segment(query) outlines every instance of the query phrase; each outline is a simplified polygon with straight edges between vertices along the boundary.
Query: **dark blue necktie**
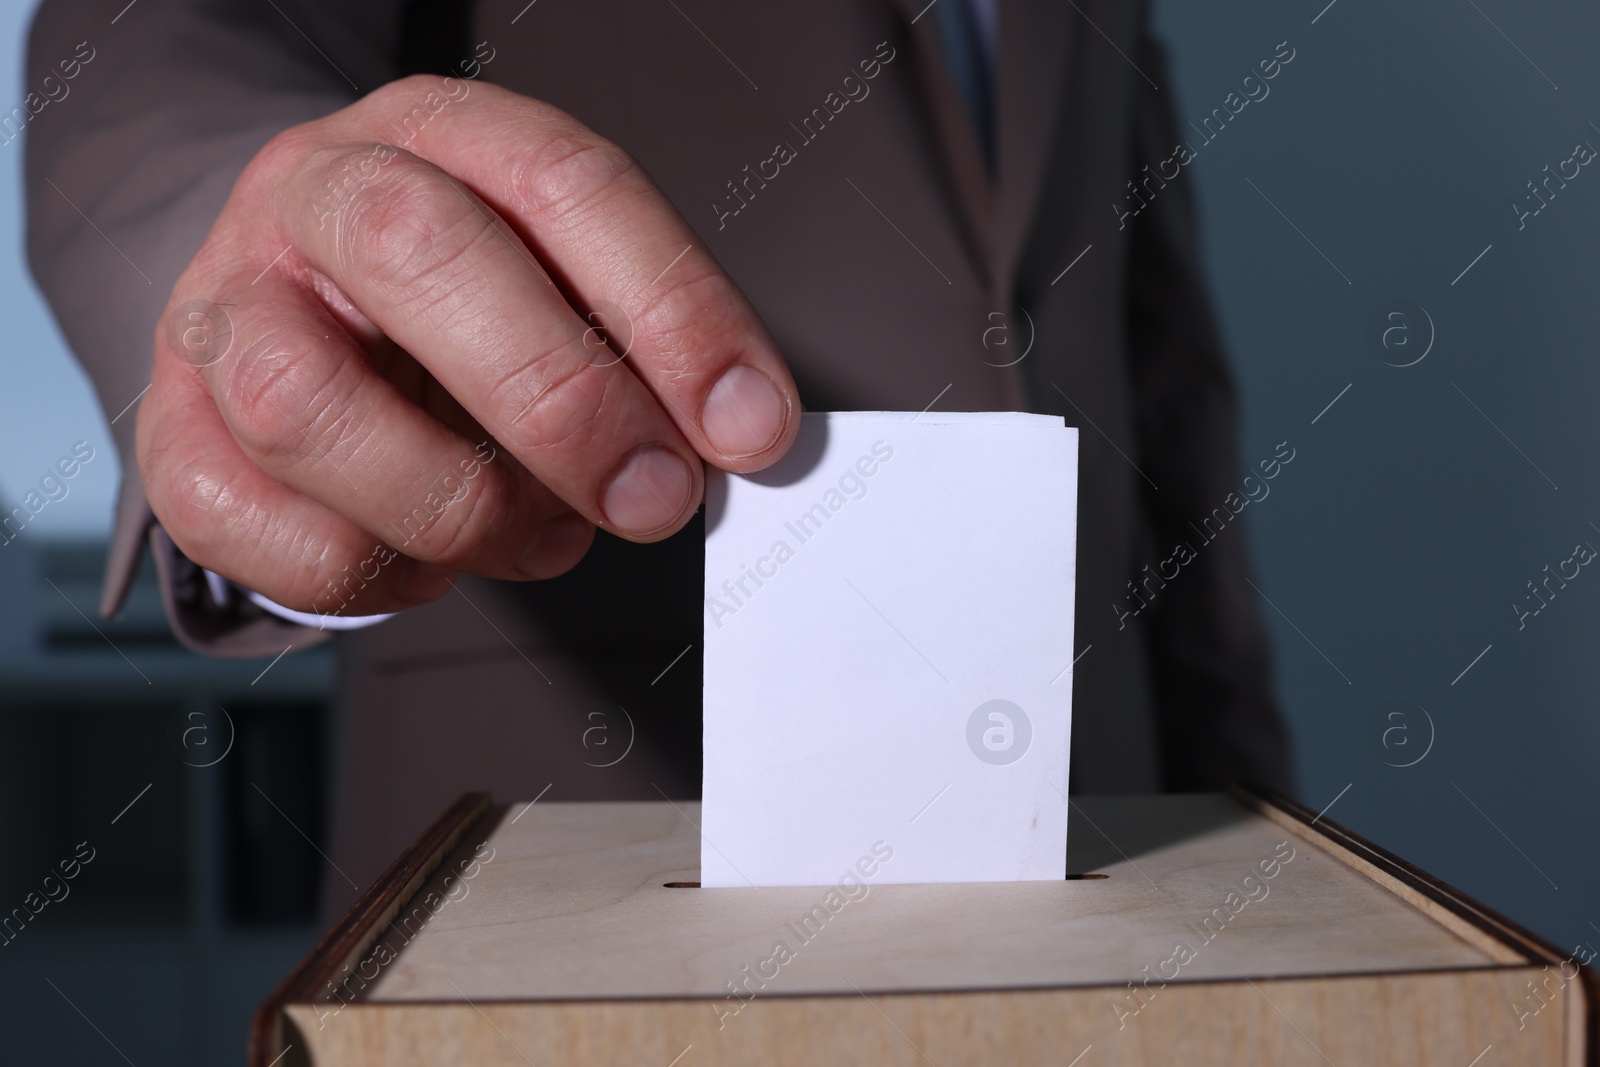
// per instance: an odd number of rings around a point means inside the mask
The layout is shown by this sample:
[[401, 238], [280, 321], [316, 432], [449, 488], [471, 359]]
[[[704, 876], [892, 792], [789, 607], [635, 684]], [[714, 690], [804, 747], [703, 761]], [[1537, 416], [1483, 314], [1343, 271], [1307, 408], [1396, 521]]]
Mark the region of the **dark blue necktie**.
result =
[[976, 6], [981, 0], [936, 0], [931, 11], [951, 73], [962, 95], [982, 147], [987, 165], [992, 171], [994, 159], [994, 125], [992, 95], [993, 73], [989, 40], [983, 31]]

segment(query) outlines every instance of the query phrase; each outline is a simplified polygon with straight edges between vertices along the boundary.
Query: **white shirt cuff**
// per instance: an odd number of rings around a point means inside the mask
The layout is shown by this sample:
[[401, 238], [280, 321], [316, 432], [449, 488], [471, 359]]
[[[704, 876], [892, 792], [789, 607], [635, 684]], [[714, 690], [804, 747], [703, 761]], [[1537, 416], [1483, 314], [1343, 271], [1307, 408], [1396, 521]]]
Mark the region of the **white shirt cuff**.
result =
[[262, 595], [208, 570], [204, 570], [205, 579], [213, 600], [220, 606], [226, 607], [230, 604], [234, 593], [238, 593], [270, 614], [313, 629], [343, 631], [359, 629], [375, 625], [393, 617], [394, 613], [351, 617], [334, 614], [308, 613], [287, 608]]

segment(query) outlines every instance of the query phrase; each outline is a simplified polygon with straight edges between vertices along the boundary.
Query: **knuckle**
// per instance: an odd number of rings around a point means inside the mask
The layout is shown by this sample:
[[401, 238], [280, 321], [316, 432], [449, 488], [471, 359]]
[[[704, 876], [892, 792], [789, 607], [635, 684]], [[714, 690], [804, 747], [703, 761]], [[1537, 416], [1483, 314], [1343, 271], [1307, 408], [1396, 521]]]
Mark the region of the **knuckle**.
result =
[[434, 293], [441, 286], [459, 281], [464, 258], [492, 231], [492, 224], [464, 194], [432, 167], [402, 153], [376, 178], [350, 198], [349, 216], [339, 235], [340, 259], [400, 303]]
[[553, 222], [568, 218], [581, 219], [588, 211], [624, 186], [637, 170], [637, 163], [621, 148], [586, 130], [572, 130], [556, 133], [512, 164], [513, 187], [527, 212]]
[[700, 273], [692, 275], [647, 298], [636, 314], [637, 332], [650, 338], [656, 359], [668, 375], [684, 375], [732, 361], [747, 340], [747, 324], [737, 311], [741, 297], [726, 276], [714, 266], [709, 265]]
[[229, 202], [247, 224], [260, 225], [274, 218], [282, 225], [308, 209], [319, 230], [325, 228], [360, 188], [375, 177], [377, 167], [390, 161], [399, 151], [387, 145], [350, 141], [336, 114], [279, 130], [259, 149], [244, 170]]
[[144, 471], [146, 485], [152, 508], [171, 537], [191, 558], [201, 561], [211, 557], [218, 531], [239, 531], [234, 520], [237, 501], [221, 468], [206, 453], [193, 453], [175, 462], [147, 464]]
[[405, 76], [389, 82], [369, 92], [362, 100], [381, 106], [399, 102], [409, 102], [421, 91], [437, 86], [440, 80], [437, 76], [417, 73]]
[[341, 615], [362, 599], [361, 594], [380, 579], [383, 565], [393, 561], [392, 555], [382, 552], [369, 540], [364, 542], [356, 536], [327, 535], [297, 530], [286, 531], [284, 557], [298, 563], [287, 577], [285, 586], [273, 599], [287, 606], [302, 605], [301, 609], [326, 614]]
[[274, 134], [257, 152], [246, 169], [246, 176], [257, 180], [276, 181], [286, 174], [298, 170], [316, 149], [320, 127], [317, 121], [289, 127]]
[[204, 513], [212, 511], [225, 492], [223, 482], [202, 456], [191, 456], [180, 462], [157, 465], [158, 469], [150, 473], [160, 486], [160, 492], [151, 495], [162, 502], [173, 515], [162, 518], [182, 527], [181, 515], [192, 509]]
[[349, 417], [354, 382], [348, 361], [324, 356], [308, 348], [304, 339], [280, 336], [280, 328], [264, 327], [264, 332], [230, 363], [222, 393], [230, 427], [237, 441], [261, 462], [285, 467], [303, 462], [331, 449], [322, 442], [340, 433], [340, 424]]
[[498, 434], [515, 455], [537, 462], [539, 456], [561, 453], [591, 439], [609, 393], [608, 382], [615, 377], [572, 357], [565, 346], [539, 355], [493, 383], [489, 394], [490, 410], [504, 413], [498, 424], [504, 429]]
[[258, 150], [244, 169], [229, 200], [229, 206], [242, 214], [242, 221], [249, 225], [264, 226], [273, 217], [284, 218], [289, 205], [285, 201], [285, 195], [303, 184], [297, 180], [325, 152], [330, 135], [325, 120], [315, 120], [278, 131]]
[[400, 150], [385, 143], [364, 142], [327, 147], [307, 157], [304, 168], [304, 184], [310, 187], [309, 208], [318, 230], [325, 230], [331, 221], [337, 222], [361, 193], [375, 182], [400, 155]]
[[349, 577], [350, 570], [372, 551], [356, 530], [307, 525], [236, 490], [226, 471], [202, 450], [169, 463], [147, 463], [142, 469], [149, 501], [164, 529], [186, 556], [201, 565], [225, 572], [230, 559], [238, 559], [240, 546], [249, 546], [252, 556], [262, 557], [262, 546], [270, 546], [264, 554], [278, 564], [253, 577], [252, 588], [287, 606], [315, 611], [318, 599]]
[[446, 497], [436, 505], [425, 498], [423, 507], [413, 507], [405, 522], [413, 522], [425, 512], [430, 524], [421, 532], [416, 549], [429, 560], [448, 565], [465, 565], [478, 558], [487, 544], [496, 538], [519, 528], [517, 508], [503, 479], [484, 477], [476, 487], [469, 484], [460, 497]]

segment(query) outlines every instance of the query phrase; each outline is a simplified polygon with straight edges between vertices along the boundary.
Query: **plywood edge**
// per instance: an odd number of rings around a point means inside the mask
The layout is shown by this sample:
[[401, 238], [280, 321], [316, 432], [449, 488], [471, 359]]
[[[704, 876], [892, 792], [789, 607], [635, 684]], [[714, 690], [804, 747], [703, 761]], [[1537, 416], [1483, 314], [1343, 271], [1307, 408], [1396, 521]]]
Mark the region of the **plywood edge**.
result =
[[1251, 809], [1314, 844], [1416, 908], [1500, 964], [1555, 963], [1564, 958], [1549, 943], [1472, 898], [1337, 823], [1315, 813], [1286, 797], [1260, 787], [1235, 785], [1230, 793]]
[[1576, 966], [1578, 975], [1565, 982], [1564, 1008], [1567, 1019], [1566, 1062], [1573, 1067], [1600, 1067], [1600, 974], [1561, 951], [1557, 946], [1479, 901], [1341, 825], [1268, 788], [1237, 783], [1229, 793], [1252, 810], [1305, 839], [1377, 883], [1501, 964], [1553, 967]]
[[250, 1030], [248, 1057], [249, 1067], [272, 1067], [287, 1053], [283, 1026], [284, 1010], [288, 1004], [314, 1002], [335, 976], [357, 963], [400, 909], [487, 812], [492, 799], [486, 791], [463, 794], [409, 846], [359, 898], [343, 916], [328, 929], [299, 964], [256, 1011]]
[[1568, 1067], [1597, 1067], [1600, 1063], [1600, 1004], [1595, 995], [1600, 988], [1600, 981], [1592, 968], [1582, 966], [1577, 980], [1567, 983], [1565, 990], [1566, 1052], [1565, 1061]]

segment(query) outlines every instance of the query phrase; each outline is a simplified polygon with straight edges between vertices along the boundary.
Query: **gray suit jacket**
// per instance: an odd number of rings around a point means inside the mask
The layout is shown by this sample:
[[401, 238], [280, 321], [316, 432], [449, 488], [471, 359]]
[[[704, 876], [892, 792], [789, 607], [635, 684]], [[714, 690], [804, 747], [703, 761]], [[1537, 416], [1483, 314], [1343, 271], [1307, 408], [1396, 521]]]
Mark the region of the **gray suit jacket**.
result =
[[[561, 106], [635, 154], [765, 316], [812, 409], [1025, 409], [1060, 414], [1082, 429], [1077, 624], [1075, 699], [1072, 787], [1081, 791], [1214, 787], [1240, 777], [1287, 784], [1287, 743], [1272, 697], [1268, 656], [1238, 528], [1206, 541], [1194, 526], [1239, 490], [1234, 394], [1199, 273], [1188, 176], [1140, 187], [1146, 207], [1134, 216], [1128, 187], [1178, 144], [1165, 71], [1142, 5], [1105, 0], [1002, 0], [995, 88], [996, 160], [991, 174], [922, 0], [844, 0], [751, 4], [720, 0], [482, 0], [466, 11], [402, 0], [183, 0], [134, 7], [110, 25], [107, 4], [45, 0], [30, 39], [31, 82], [88, 37], [97, 52], [66, 98], [29, 129], [30, 255], [35, 273], [109, 414], [122, 410], [147, 383], [153, 328], [173, 280], [198, 246], [243, 164], [277, 129], [324, 114], [409, 70], [476, 75]], [[344, 639], [344, 793], [335, 841], [366, 838], [385, 817], [401, 828], [371, 845], [374, 864], [459, 784], [530, 794], [554, 779], [567, 797], [694, 791], [698, 697], [694, 654], [653, 686], [644, 682], [699, 633], [698, 526], [657, 547], [602, 543], [574, 574], [536, 588], [464, 580], [459, 595]], [[115, 611], [147, 536], [156, 549], [175, 629], [186, 642], [217, 655], [277, 654], [293, 628], [253, 610], [214, 611], [191, 567], [152, 524], [133, 459], [131, 414], [114, 426], [125, 472], [102, 608]], [[627, 709], [634, 784], [559, 768], [583, 763], [594, 709]], [[1128, 585], [1184, 541], [1196, 555], [1131, 618]]]

